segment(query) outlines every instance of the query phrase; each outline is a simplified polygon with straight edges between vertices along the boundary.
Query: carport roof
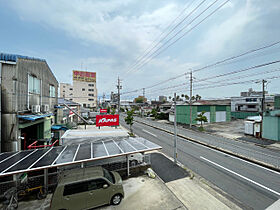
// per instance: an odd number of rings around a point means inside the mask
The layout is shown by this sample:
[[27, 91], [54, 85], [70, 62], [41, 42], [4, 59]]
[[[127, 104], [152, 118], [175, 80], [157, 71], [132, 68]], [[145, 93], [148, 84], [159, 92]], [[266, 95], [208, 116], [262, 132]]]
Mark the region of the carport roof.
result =
[[47, 114], [33, 115], [17, 115], [18, 118], [26, 120], [35, 121], [35, 120], [47, 117], [54, 115], [53, 113], [49, 113]]
[[84, 144], [80, 144], [63, 146], [54, 147], [46, 149], [42, 149], [28, 150], [18, 152], [2, 153], [0, 155], [0, 177], [19, 173], [23, 173], [36, 170], [49, 168], [85, 162], [127, 155], [135, 153], [152, 151], [161, 149], [161, 147], [143, 138], [130, 138], [119, 140], [113, 140], [94, 142]]

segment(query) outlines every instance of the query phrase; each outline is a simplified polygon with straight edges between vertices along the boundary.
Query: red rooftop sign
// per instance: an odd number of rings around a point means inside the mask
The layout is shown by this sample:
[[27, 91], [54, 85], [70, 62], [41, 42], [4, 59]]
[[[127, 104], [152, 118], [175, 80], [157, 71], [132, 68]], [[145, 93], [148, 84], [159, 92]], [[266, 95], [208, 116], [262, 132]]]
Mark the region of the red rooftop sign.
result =
[[107, 109], [100, 109], [100, 113], [107, 113]]
[[97, 127], [102, 126], [118, 126], [119, 124], [119, 115], [96, 115], [96, 125]]

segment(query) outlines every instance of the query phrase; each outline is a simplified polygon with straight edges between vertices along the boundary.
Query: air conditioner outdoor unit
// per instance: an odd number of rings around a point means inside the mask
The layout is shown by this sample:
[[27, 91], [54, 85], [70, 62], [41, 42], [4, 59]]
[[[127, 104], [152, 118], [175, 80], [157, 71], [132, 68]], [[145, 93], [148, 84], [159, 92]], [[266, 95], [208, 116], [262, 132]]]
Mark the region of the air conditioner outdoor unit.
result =
[[40, 105], [32, 105], [32, 113], [39, 113], [40, 111]]
[[43, 104], [42, 107], [42, 111], [45, 112], [49, 112], [49, 105], [47, 104]]

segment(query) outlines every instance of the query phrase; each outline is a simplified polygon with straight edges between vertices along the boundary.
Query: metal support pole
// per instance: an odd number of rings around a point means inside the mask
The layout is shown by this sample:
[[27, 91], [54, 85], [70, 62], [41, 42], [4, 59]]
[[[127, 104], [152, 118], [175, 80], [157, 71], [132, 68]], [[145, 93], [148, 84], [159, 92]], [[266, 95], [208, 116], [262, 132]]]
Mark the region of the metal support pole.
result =
[[46, 192], [48, 192], [48, 169], [44, 169], [44, 187]]
[[118, 76], [118, 82], [117, 86], [118, 92], [118, 113], [120, 113], [120, 89], [122, 88], [120, 84], [121, 81], [120, 80]]
[[81, 168], [84, 168], [84, 163], [82, 162], [81, 164]]
[[263, 123], [264, 114], [265, 110], [265, 84], [267, 81], [266, 80], [262, 80], [262, 117], [261, 132], [261, 136], [262, 138]]
[[192, 126], [192, 84], [193, 80], [192, 75], [192, 71], [191, 69], [190, 76], [190, 97], [189, 101], [190, 109], [190, 129]]
[[130, 176], [130, 172], [129, 159], [128, 155], [126, 155], [127, 165], [127, 176], [129, 177]]
[[176, 165], [177, 161], [177, 129], [176, 114], [176, 93], [174, 93], [174, 162]]

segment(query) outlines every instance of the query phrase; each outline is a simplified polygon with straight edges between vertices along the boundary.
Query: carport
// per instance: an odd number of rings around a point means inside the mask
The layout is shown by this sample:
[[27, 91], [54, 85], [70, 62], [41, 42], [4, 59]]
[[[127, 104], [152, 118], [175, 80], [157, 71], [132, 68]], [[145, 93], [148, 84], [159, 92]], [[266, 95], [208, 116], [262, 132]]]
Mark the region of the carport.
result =
[[64, 166], [74, 164], [81, 164], [81, 168], [85, 162], [111, 158], [121, 156], [126, 156], [127, 162], [127, 173], [129, 177], [129, 166], [128, 155], [136, 153], [143, 153], [161, 149], [161, 147], [143, 138], [130, 138], [126, 139], [101, 141], [79, 144], [75, 144], [42, 149], [29, 150], [17, 152], [3, 153], [0, 154], [0, 177], [28, 172], [38, 170], [44, 170], [44, 185], [47, 190], [48, 188], [48, 169], [50, 168]]

